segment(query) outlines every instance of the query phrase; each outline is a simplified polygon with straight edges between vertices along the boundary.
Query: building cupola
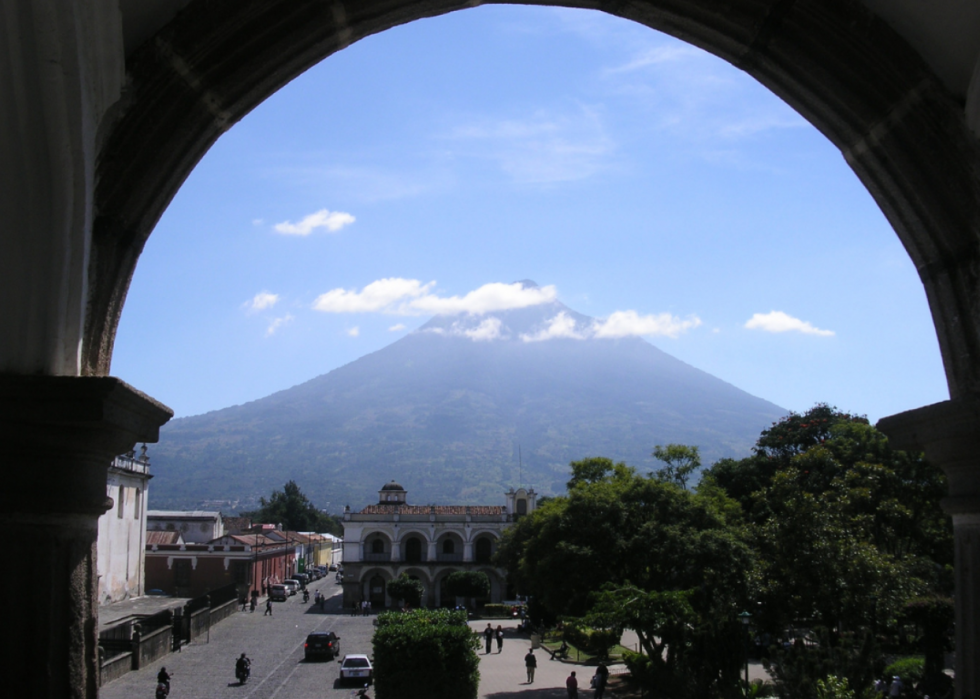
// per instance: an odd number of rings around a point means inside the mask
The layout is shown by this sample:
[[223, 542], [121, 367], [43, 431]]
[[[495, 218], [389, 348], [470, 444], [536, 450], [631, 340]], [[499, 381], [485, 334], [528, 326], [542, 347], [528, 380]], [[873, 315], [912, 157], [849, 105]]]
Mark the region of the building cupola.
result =
[[406, 504], [407, 491], [399, 484], [394, 480], [384, 485], [379, 492], [379, 504]]

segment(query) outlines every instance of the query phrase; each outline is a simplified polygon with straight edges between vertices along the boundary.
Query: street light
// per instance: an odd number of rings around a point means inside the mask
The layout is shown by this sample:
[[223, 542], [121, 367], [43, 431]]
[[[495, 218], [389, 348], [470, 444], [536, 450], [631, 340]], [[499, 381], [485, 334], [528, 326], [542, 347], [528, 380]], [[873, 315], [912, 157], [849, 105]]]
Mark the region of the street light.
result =
[[745, 656], [745, 684], [747, 689], [749, 682], [748, 670], [749, 658], [749, 626], [752, 616], [749, 612], [745, 611], [739, 614], [739, 618], [745, 630], [745, 642], [744, 646]]

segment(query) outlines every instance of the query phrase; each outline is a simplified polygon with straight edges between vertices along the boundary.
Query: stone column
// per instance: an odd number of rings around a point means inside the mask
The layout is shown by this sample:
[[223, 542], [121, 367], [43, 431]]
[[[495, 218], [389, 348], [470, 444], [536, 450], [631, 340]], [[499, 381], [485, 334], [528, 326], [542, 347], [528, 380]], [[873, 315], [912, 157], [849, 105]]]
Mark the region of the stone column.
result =
[[464, 543], [463, 558], [463, 562], [473, 562], [474, 560], [473, 543], [469, 541]]
[[942, 503], [944, 510], [952, 516], [955, 542], [956, 699], [975, 699], [980, 696], [980, 396], [970, 395], [884, 418], [877, 425], [894, 447], [907, 450], [923, 450], [927, 459], [943, 470], [948, 479], [949, 495]]
[[6, 666], [12, 669], [3, 680], [11, 697], [94, 699], [98, 696], [98, 618], [96, 544], [98, 517], [114, 504], [106, 493], [107, 468], [115, 455], [129, 451], [137, 441], [157, 441], [159, 427], [173, 415], [170, 410], [115, 378], [0, 375], [0, 446], [3, 486], [0, 490], [0, 520], [7, 544], [7, 561], [14, 565], [0, 579], [0, 598], [5, 601]]
[[438, 560], [437, 547], [437, 543], [434, 539], [430, 539], [427, 543], [427, 561], [431, 562], [435, 562]]

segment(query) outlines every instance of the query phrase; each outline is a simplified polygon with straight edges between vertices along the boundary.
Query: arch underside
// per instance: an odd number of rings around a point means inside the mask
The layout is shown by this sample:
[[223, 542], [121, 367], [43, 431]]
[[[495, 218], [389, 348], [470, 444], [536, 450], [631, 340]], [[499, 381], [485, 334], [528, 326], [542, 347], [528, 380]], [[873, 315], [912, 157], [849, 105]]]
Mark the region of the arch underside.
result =
[[[532, 0], [522, 3], [596, 9], [644, 24], [700, 47], [746, 71], [787, 102], [835, 144], [888, 218], [917, 268], [931, 308], [952, 397], [980, 391], [980, 243], [980, 187], [977, 144], [966, 126], [963, 110], [911, 48], [881, 20], [852, 0]], [[155, 224], [187, 176], [217, 138], [270, 95], [311, 66], [360, 39], [404, 23], [481, 4], [456, 0], [359, 0], [355, 2], [312, 0], [208, 0], [193, 3], [127, 59], [128, 90], [112, 124], [105, 124], [97, 174], [89, 304], [83, 349], [83, 374], [108, 375], [117, 324], [138, 257]]]

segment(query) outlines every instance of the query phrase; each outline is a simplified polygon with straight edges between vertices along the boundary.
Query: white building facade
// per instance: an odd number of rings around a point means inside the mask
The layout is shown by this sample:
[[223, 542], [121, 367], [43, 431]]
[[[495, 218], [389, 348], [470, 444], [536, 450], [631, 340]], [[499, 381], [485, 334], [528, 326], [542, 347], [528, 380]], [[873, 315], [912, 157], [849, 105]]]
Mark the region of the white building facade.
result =
[[224, 535], [224, 528], [220, 512], [210, 511], [178, 511], [152, 510], [148, 513], [147, 525], [150, 531], [174, 531], [179, 532], [186, 543], [207, 543]]
[[108, 469], [106, 485], [107, 496], [113, 500], [113, 507], [99, 517], [97, 548], [98, 599], [100, 606], [140, 596], [144, 593], [145, 547], [147, 524], [146, 504], [149, 478], [149, 460], [146, 456], [144, 447], [143, 454], [137, 458], [133, 453], [115, 458]]
[[474, 505], [410, 505], [407, 501], [407, 491], [392, 480], [379, 491], [379, 502], [355, 513], [346, 508], [344, 515], [343, 565], [344, 604], [348, 607], [368, 599], [374, 609], [389, 607], [396, 602], [387, 595], [387, 583], [404, 573], [421, 581], [426, 589], [422, 604], [430, 607], [453, 606], [457, 601], [446, 593], [445, 580], [451, 573], [463, 570], [474, 570], [486, 573], [491, 583], [490, 595], [483, 602], [500, 602], [507, 598], [506, 572], [493, 566], [492, 559], [504, 530], [518, 518], [533, 511], [537, 502], [534, 490], [520, 489], [506, 493], [506, 506]]

